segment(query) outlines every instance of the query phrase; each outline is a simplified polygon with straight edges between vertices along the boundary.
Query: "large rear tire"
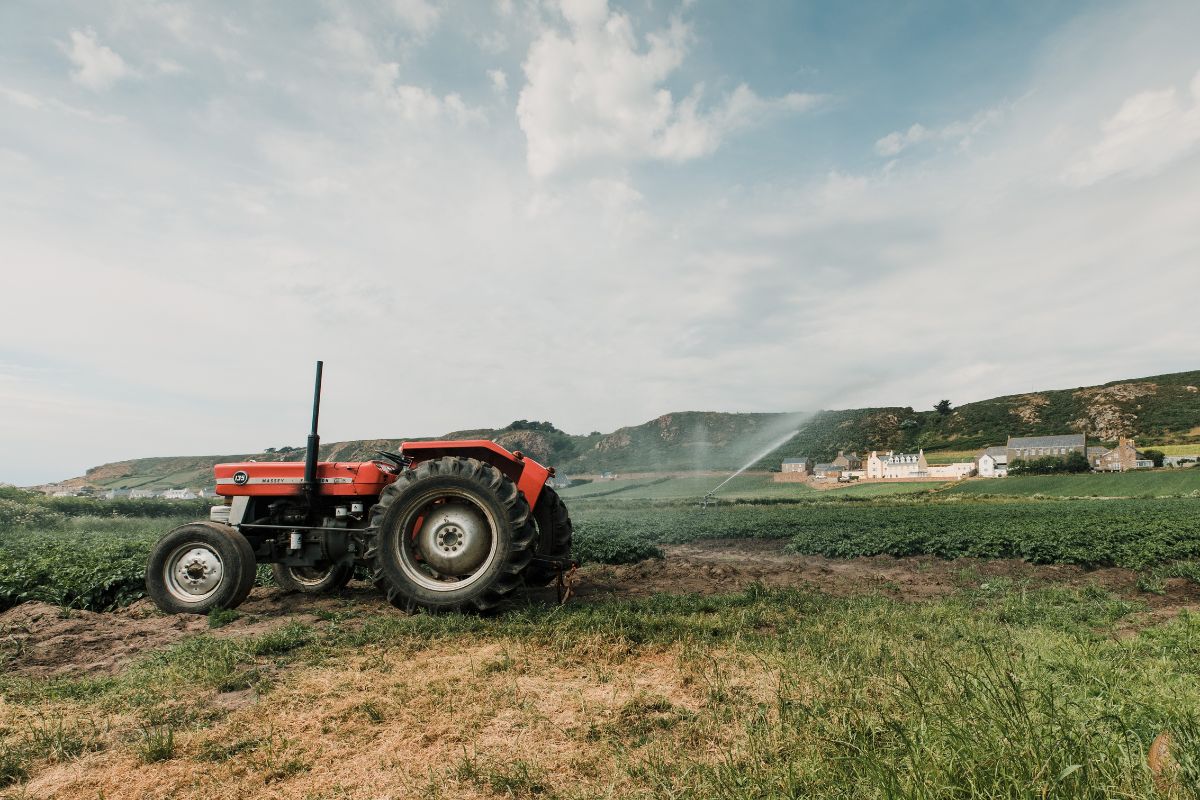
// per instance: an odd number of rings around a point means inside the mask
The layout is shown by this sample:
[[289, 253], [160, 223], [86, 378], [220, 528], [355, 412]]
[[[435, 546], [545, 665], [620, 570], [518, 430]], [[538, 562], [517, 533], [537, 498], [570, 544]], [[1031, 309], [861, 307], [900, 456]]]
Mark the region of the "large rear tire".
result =
[[247, 598], [254, 584], [256, 573], [255, 555], [248, 541], [236, 530], [228, 526], [209, 522], [196, 522], [183, 525], [171, 531], [156, 543], [149, 557], [146, 572], [147, 594], [159, 609], [169, 614], [185, 613], [204, 614], [215, 608], [235, 608]]
[[521, 582], [521, 575], [530, 562], [536, 529], [531, 521], [529, 506], [515, 484], [494, 467], [473, 458], [445, 457], [420, 463], [415, 469], [407, 470], [381, 493], [378, 503], [372, 508], [371, 524], [377, 531], [373, 555], [376, 583], [386, 594], [390, 603], [405, 610], [489, 612], [497, 608]]
[[[558, 576], [560, 569], [569, 562], [573, 539], [573, 526], [566, 505], [552, 488], [544, 486], [533, 515], [539, 530], [539, 546], [534, 559], [525, 573], [526, 584], [531, 587], [543, 587]], [[550, 546], [542, 551], [548, 541]], [[548, 563], [542, 559], [557, 563]]]
[[353, 575], [354, 565], [348, 561], [312, 567], [296, 567], [275, 563], [271, 564], [273, 580], [284, 591], [308, 594], [323, 594], [338, 591], [346, 585]]

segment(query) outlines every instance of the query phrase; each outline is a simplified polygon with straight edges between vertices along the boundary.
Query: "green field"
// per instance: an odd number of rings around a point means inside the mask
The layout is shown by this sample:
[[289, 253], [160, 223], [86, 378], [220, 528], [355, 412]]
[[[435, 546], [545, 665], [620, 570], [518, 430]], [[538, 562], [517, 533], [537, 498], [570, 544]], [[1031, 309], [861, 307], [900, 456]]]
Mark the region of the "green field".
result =
[[[934, 492], [952, 494], [1069, 497], [1114, 497], [1181, 496], [1200, 491], [1200, 468], [1189, 469], [1141, 471], [1132, 473], [1013, 477], [1001, 479], [981, 479], [941, 483], [934, 482], [854, 483], [825, 490], [815, 490], [803, 483], [775, 483], [771, 475], [756, 473], [738, 476], [723, 487], [717, 495], [724, 500], [819, 500], [834, 501], [848, 497], [866, 498], [899, 495], [922, 495]], [[561, 491], [566, 500], [624, 500], [645, 499], [668, 500], [697, 500], [724, 480], [721, 476], [704, 475], [663, 478], [624, 479], [590, 483]]]
[[[39, 678], [0, 672], [0, 798], [91, 796], [182, 796], [292, 797], [350, 797], [345, 788], [373, 780], [371, 796], [558, 798], [902, 798], [915, 800], [1200, 798], [1200, 617], [1183, 611], [1165, 623], [1145, 613], [1169, 576], [1200, 578], [1200, 501], [1191, 472], [1010, 479], [943, 487], [939, 484], [863, 484], [823, 492], [753, 474], [736, 478], [718, 505], [701, 509], [694, 501], [716, 483], [709, 475], [627, 483], [616, 494], [568, 499], [576, 527], [576, 556], [587, 563], [653, 558], [664, 545], [710, 539], [776, 538], [794, 552], [830, 556], [1020, 557], [1033, 562], [1128, 567], [1142, 571], [1144, 593], [1119, 595], [1095, 586], [1040, 585], [1006, 578], [966, 581], [948, 597], [904, 603], [871, 590], [847, 598], [754, 585], [735, 594], [518, 606], [496, 617], [397, 614], [357, 595], [329, 598], [311, 614], [295, 617], [271, 596], [208, 621], [231, 628], [149, 650], [115, 676]], [[159, 534], [186, 518], [96, 515], [103, 509], [163, 513], [177, 506], [33, 501], [15, 495], [0, 501], [0, 609], [28, 598], [103, 611], [140, 597], [144, 557]], [[1168, 731], [1177, 769], [1158, 795], [1144, 754], [1161, 732]], [[0, 637], [0, 663], [21, 659], [20, 629], [5, 629]], [[440, 758], [398, 758], [416, 735], [429, 738]], [[1070, 498], [1091, 485], [1139, 496], [1119, 499]], [[521, 732], [543, 730], [549, 746], [531, 748]], [[223, 701], [249, 693], [256, 704], [232, 711]]]
[[1138, 449], [1145, 450], [1152, 449], [1162, 452], [1166, 455], [1181, 456], [1200, 456], [1200, 444], [1171, 444], [1167, 445], [1141, 444]]
[[932, 464], [946, 464], [973, 461], [982, 448], [958, 451], [949, 450], [930, 452], [925, 453], [927, 463]]
[[1007, 477], [1002, 479], [982, 479], [965, 481], [946, 491], [953, 494], [970, 495], [987, 494], [1021, 496], [1042, 495], [1060, 497], [1113, 497], [1180, 496], [1200, 492], [1200, 469], [1171, 469], [1125, 473]]
[[[698, 499], [723, 479], [707, 475], [593, 483], [564, 491], [577, 527], [574, 556], [582, 563], [624, 563], [657, 555], [661, 544], [716, 538], [769, 538], [787, 540], [794, 551], [832, 556], [933, 554], [940, 556], [1021, 557], [1032, 561], [1126, 566], [1144, 570], [1200, 558], [1196, 520], [1200, 515], [1200, 470], [1168, 470], [1110, 475], [1036, 476], [944, 484], [914, 483], [866, 483], [819, 491], [800, 483], [774, 483], [770, 475], [748, 474], [733, 479], [721, 490], [717, 507], [699, 508]], [[157, 537], [181, 522], [205, 516], [206, 503], [181, 504], [164, 501], [98, 501], [79, 498], [0, 500], [0, 610], [29, 598], [96, 610], [125, 604], [141, 596], [145, 558]]]
[[1049, 500], [1015, 499], [988, 502], [891, 500], [794, 504], [730, 504], [707, 508], [651, 504], [585, 505], [573, 510], [577, 531], [585, 547], [619, 536], [654, 544], [714, 539], [760, 538], [786, 540], [794, 552], [840, 557], [885, 555], [903, 556], [929, 554], [945, 557], [1023, 558], [1036, 563], [1066, 563], [1146, 569], [1163, 564], [1200, 558], [1200, 498], [1107, 500]]
[[[839, 497], [876, 497], [880, 496], [927, 493], [943, 485], [935, 483], [853, 483], [819, 491], [803, 482], [775, 482], [771, 475], [755, 474], [740, 475], [722, 486], [717, 495], [722, 500], [742, 500], [835, 499]], [[597, 500], [603, 498], [618, 500], [648, 499], [657, 500], [684, 500], [693, 499], [699, 502], [703, 496], [726, 480], [723, 476], [698, 475], [653, 479], [635, 479], [599, 482], [564, 490], [561, 495], [568, 500]]]

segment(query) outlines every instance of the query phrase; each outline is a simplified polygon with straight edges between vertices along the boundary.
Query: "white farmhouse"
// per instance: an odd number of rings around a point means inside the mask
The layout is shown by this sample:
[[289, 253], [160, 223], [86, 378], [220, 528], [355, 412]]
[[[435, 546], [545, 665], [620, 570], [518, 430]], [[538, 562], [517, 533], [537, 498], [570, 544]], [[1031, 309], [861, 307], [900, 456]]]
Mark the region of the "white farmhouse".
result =
[[873, 450], [868, 457], [866, 464], [866, 475], [867, 479], [908, 478], [918, 478], [929, 477], [929, 467], [922, 449], [916, 454], [895, 453], [891, 451], [881, 454]]
[[1003, 446], [988, 447], [976, 457], [975, 461], [978, 477], [999, 478], [1007, 476], [1007, 448]]
[[907, 478], [928, 477], [929, 466], [922, 449], [916, 454], [890, 453], [884, 464], [884, 478]]
[[184, 500], [189, 500], [196, 499], [197, 495], [189, 489], [172, 489], [162, 492], [161, 497], [165, 499]]

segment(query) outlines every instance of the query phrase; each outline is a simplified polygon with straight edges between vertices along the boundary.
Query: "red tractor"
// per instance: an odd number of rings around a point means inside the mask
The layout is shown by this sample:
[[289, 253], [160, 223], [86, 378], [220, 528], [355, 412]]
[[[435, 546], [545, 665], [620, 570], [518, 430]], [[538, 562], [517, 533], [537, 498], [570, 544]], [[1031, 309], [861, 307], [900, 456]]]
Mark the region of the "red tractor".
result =
[[548, 484], [554, 470], [487, 440], [407, 442], [398, 453], [378, 451], [379, 459], [360, 463], [317, 462], [322, 363], [318, 361], [312, 423], [304, 462], [255, 462], [215, 465], [217, 493], [225, 497], [225, 505], [213, 507], [209, 520], [186, 524], [167, 533], [152, 550], [146, 572], [147, 592], [155, 604], [166, 613], [205, 613], [214, 608], [234, 608], [246, 599], [255, 581], [258, 563], [271, 563], [275, 581], [286, 590], [317, 593], [339, 590], [361, 566], [393, 604], [407, 610], [491, 611], [520, 586], [545, 586], [571, 565], [572, 524], [564, 504]]

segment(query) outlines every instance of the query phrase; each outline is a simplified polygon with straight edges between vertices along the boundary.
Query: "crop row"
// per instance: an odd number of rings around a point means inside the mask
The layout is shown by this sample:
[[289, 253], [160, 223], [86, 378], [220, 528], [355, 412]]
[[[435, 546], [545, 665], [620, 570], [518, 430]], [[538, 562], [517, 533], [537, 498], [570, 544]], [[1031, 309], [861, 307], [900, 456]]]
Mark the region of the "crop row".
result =
[[618, 536], [653, 544], [720, 538], [786, 539], [794, 552], [840, 557], [929, 554], [944, 557], [1023, 558], [1036, 563], [1065, 563], [1098, 566], [1120, 566], [1138, 569], [1164, 562], [1200, 558], [1200, 500], [1193, 498], [1163, 498], [1159, 499], [980, 502], [878, 502], [777, 505], [723, 505], [706, 509], [693, 506], [587, 507], [578, 514], [577, 529], [590, 540]]
[[[101, 611], [125, 605], [144, 596], [144, 569], [149, 552], [161, 534], [191, 518], [159, 519], [155, 518], [53, 517], [47, 526], [45, 517], [24, 508], [17, 517], [29, 523], [17, 529], [0, 530], [0, 612], [22, 602], [36, 600], [63, 606]], [[577, 535], [573, 556], [582, 563], [627, 563], [661, 555], [657, 547], [631, 532], [581, 530]], [[269, 581], [269, 571], [260, 568], [260, 584]]]
[[[706, 509], [690, 505], [581, 504], [573, 512], [576, 524], [575, 558], [581, 562], [627, 563], [661, 555], [660, 545], [706, 539], [768, 538], [786, 540], [794, 552], [839, 557], [928, 554], [943, 557], [1023, 558], [1036, 563], [1061, 563], [1141, 569], [1200, 558], [1200, 498], [1162, 498], [1119, 500], [1019, 500], [1003, 502], [874, 501], [775, 505], [722, 505]], [[69, 606], [103, 610], [141, 597], [145, 559], [156, 538], [182, 520], [78, 517], [65, 519], [52, 528], [0, 531], [0, 610], [22, 601], [36, 599]]]

